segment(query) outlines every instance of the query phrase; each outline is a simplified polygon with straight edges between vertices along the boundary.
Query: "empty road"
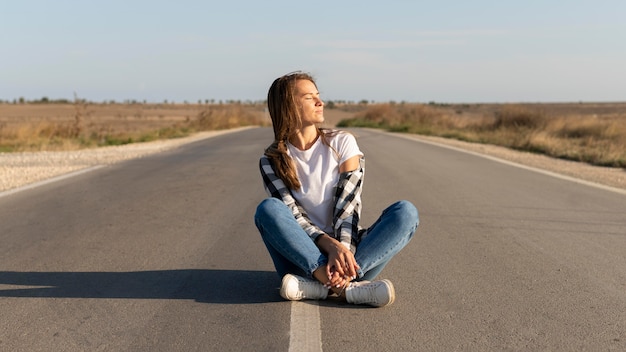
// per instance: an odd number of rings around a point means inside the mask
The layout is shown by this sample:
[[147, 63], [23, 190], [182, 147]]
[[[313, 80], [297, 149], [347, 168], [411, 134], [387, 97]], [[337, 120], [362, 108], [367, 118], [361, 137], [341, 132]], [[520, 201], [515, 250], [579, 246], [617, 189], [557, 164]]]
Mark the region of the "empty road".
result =
[[284, 302], [278, 295], [279, 280], [252, 220], [257, 203], [265, 197], [257, 166], [262, 151], [272, 140], [271, 128], [256, 128], [213, 137], [162, 153], [117, 164], [0, 198], [0, 351], [287, 351], [302, 343], [314, 351], [409, 351], [626, 350], [626, 195], [565, 180], [462, 152], [370, 130], [353, 130], [366, 157], [362, 225], [370, 225], [386, 206], [399, 199], [409, 199], [419, 208], [421, 224], [414, 239], [381, 274], [395, 283], [397, 298], [392, 306], [377, 309], [332, 302]]

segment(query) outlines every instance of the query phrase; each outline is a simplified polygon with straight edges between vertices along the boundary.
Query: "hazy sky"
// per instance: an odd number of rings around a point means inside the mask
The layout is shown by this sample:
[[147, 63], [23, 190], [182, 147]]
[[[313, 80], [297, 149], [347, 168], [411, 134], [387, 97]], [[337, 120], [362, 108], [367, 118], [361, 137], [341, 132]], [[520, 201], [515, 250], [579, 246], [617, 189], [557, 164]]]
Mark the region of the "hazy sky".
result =
[[333, 100], [474, 102], [626, 101], [626, 0], [509, 1], [505, 0], [408, 1], [245, 1], [75, 0], [0, 0], [0, 99], [73, 98], [74, 93], [89, 100], [197, 101], [207, 99], [263, 100], [273, 79], [289, 71], [302, 70], [314, 74], [323, 98]]

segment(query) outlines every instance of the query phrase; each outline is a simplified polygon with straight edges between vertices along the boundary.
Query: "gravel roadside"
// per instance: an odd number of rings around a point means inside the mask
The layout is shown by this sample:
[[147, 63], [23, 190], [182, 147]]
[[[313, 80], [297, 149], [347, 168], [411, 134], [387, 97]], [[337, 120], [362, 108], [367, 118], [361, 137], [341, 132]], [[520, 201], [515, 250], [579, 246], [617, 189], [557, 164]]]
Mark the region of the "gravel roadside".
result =
[[[250, 127], [245, 127], [238, 129], [204, 132], [183, 138], [151, 142], [73, 151], [51, 152], [0, 153], [0, 192], [11, 190], [34, 183], [72, 172], [100, 165], [108, 165], [125, 160], [141, 157], [174, 148], [184, 144], [200, 140], [221, 134], [233, 132]], [[599, 167], [581, 163], [551, 158], [547, 156], [511, 150], [503, 147], [471, 143], [442, 138], [413, 135], [402, 135], [405, 137], [453, 147], [481, 154], [583, 180], [619, 189], [626, 190], [626, 170], [618, 168]]]
[[110, 165], [125, 160], [143, 157], [152, 154], [175, 148], [182, 145], [219, 135], [233, 132], [252, 127], [245, 127], [236, 129], [202, 132], [188, 137], [150, 142], [72, 151], [46, 152], [0, 153], [0, 192], [11, 190], [34, 183], [80, 170], [100, 165]]
[[626, 170], [621, 168], [615, 168], [595, 166], [584, 163], [554, 158], [544, 155], [518, 151], [499, 146], [465, 142], [457, 140], [437, 137], [404, 134], [403, 137], [416, 139], [428, 142], [452, 147], [508, 161], [514, 163], [554, 173], [568, 177], [602, 185], [626, 191]]

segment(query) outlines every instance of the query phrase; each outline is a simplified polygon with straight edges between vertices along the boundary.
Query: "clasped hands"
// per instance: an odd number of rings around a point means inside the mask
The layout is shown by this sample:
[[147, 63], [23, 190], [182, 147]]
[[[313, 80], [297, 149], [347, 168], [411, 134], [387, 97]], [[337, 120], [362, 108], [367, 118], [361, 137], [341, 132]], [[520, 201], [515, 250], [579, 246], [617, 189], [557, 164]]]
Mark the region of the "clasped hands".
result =
[[345, 288], [349, 283], [357, 277], [357, 272], [360, 268], [356, 261], [352, 252], [338, 241], [335, 239], [327, 235], [323, 235], [323, 237], [318, 243], [321, 250], [325, 252], [328, 258], [328, 263], [326, 267], [326, 276], [329, 280], [324, 285], [328, 288]]

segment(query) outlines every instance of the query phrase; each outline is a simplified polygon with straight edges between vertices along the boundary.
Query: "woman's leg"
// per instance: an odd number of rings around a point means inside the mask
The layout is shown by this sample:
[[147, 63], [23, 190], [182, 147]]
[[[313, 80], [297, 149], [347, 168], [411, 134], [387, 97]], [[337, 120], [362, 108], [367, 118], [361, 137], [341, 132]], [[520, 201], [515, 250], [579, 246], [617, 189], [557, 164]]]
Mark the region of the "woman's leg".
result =
[[379, 274], [390, 260], [396, 254], [409, 242], [417, 228], [419, 221], [418, 212], [414, 205], [407, 201], [399, 201], [386, 208], [379, 218], [368, 230], [361, 240], [356, 250], [355, 259], [361, 268], [358, 273], [358, 280], [372, 280]]
[[279, 276], [283, 277], [286, 273], [290, 273], [311, 278], [313, 272], [327, 263], [327, 258], [321, 253], [319, 249], [297, 222], [290, 210], [281, 200], [274, 198], [267, 198], [261, 202], [257, 208], [255, 216], [255, 223], [269, 252]]

